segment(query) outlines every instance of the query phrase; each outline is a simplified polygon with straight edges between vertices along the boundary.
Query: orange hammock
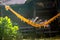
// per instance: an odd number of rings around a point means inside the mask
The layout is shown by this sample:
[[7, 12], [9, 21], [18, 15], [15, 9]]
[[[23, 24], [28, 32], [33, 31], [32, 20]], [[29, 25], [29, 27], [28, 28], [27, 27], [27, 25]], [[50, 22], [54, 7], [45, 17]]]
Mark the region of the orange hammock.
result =
[[59, 13], [55, 16], [50, 19], [46, 22], [41, 23], [43, 24], [38, 24], [34, 22], [33, 21], [26, 18], [21, 15], [13, 10], [10, 6], [5, 5], [6, 10], [9, 10], [14, 14], [20, 19], [28, 24], [33, 26], [34, 27], [38, 27], [39, 28], [45, 25], [48, 25], [49, 24], [57, 18], [58, 18], [59, 15], [60, 17], [60, 13]]

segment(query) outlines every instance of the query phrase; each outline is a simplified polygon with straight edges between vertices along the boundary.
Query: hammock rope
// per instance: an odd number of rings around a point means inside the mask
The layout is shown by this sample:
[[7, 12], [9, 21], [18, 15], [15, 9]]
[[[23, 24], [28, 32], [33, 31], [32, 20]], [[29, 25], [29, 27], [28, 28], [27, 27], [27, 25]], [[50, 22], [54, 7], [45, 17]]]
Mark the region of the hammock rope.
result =
[[27, 23], [28, 24], [33, 26], [34, 27], [40, 28], [41, 27], [45, 25], [48, 25], [49, 24], [57, 18], [58, 18], [59, 15], [60, 17], [60, 13], [59, 13], [50, 19], [46, 22], [44, 22], [40, 24], [38, 24], [34, 22], [33, 21], [26, 18], [21, 15], [12, 9], [10, 6], [6, 5], [5, 6], [6, 10], [9, 10], [10, 11], [15, 15], [21, 20]]

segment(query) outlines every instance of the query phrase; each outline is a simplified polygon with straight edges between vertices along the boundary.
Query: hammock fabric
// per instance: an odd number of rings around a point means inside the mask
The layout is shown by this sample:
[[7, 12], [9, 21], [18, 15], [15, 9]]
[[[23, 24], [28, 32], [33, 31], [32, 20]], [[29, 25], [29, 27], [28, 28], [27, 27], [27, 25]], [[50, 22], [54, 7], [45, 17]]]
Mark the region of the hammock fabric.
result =
[[21, 15], [12, 9], [10, 6], [6, 5], [5, 6], [6, 10], [9, 10], [10, 11], [15, 15], [21, 20], [24, 22], [25, 22], [30, 25], [34, 27], [40, 28], [41, 27], [45, 25], [47, 25], [51, 23], [53, 21], [60, 16], [60, 13], [59, 13], [50, 19], [46, 22], [44, 22], [40, 24], [38, 24], [34, 22], [33, 21], [26, 18]]

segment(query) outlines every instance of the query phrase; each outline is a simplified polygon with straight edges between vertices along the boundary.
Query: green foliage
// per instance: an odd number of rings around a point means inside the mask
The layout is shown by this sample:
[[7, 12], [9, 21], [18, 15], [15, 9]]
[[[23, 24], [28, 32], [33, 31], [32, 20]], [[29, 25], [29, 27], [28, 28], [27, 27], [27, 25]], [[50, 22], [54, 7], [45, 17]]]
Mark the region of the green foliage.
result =
[[19, 29], [18, 26], [12, 24], [11, 19], [10, 21], [10, 17], [9, 19], [6, 15], [6, 17], [2, 18], [4, 17], [0, 17], [0, 38], [5, 37], [3, 38], [10, 37], [16, 37], [17, 34]]

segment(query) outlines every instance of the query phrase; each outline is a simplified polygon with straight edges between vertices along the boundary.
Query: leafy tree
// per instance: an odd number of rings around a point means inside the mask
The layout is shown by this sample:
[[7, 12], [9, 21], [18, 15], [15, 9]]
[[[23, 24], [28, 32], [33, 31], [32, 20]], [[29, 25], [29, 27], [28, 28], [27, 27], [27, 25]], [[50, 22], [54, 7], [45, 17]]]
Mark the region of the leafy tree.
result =
[[19, 33], [18, 32], [19, 29], [17, 25], [13, 25], [10, 19], [10, 17], [9, 19], [6, 15], [6, 17], [2, 18], [4, 17], [0, 17], [0, 39], [4, 40], [8, 39], [12, 40], [12, 39], [17, 37], [15, 36]]

